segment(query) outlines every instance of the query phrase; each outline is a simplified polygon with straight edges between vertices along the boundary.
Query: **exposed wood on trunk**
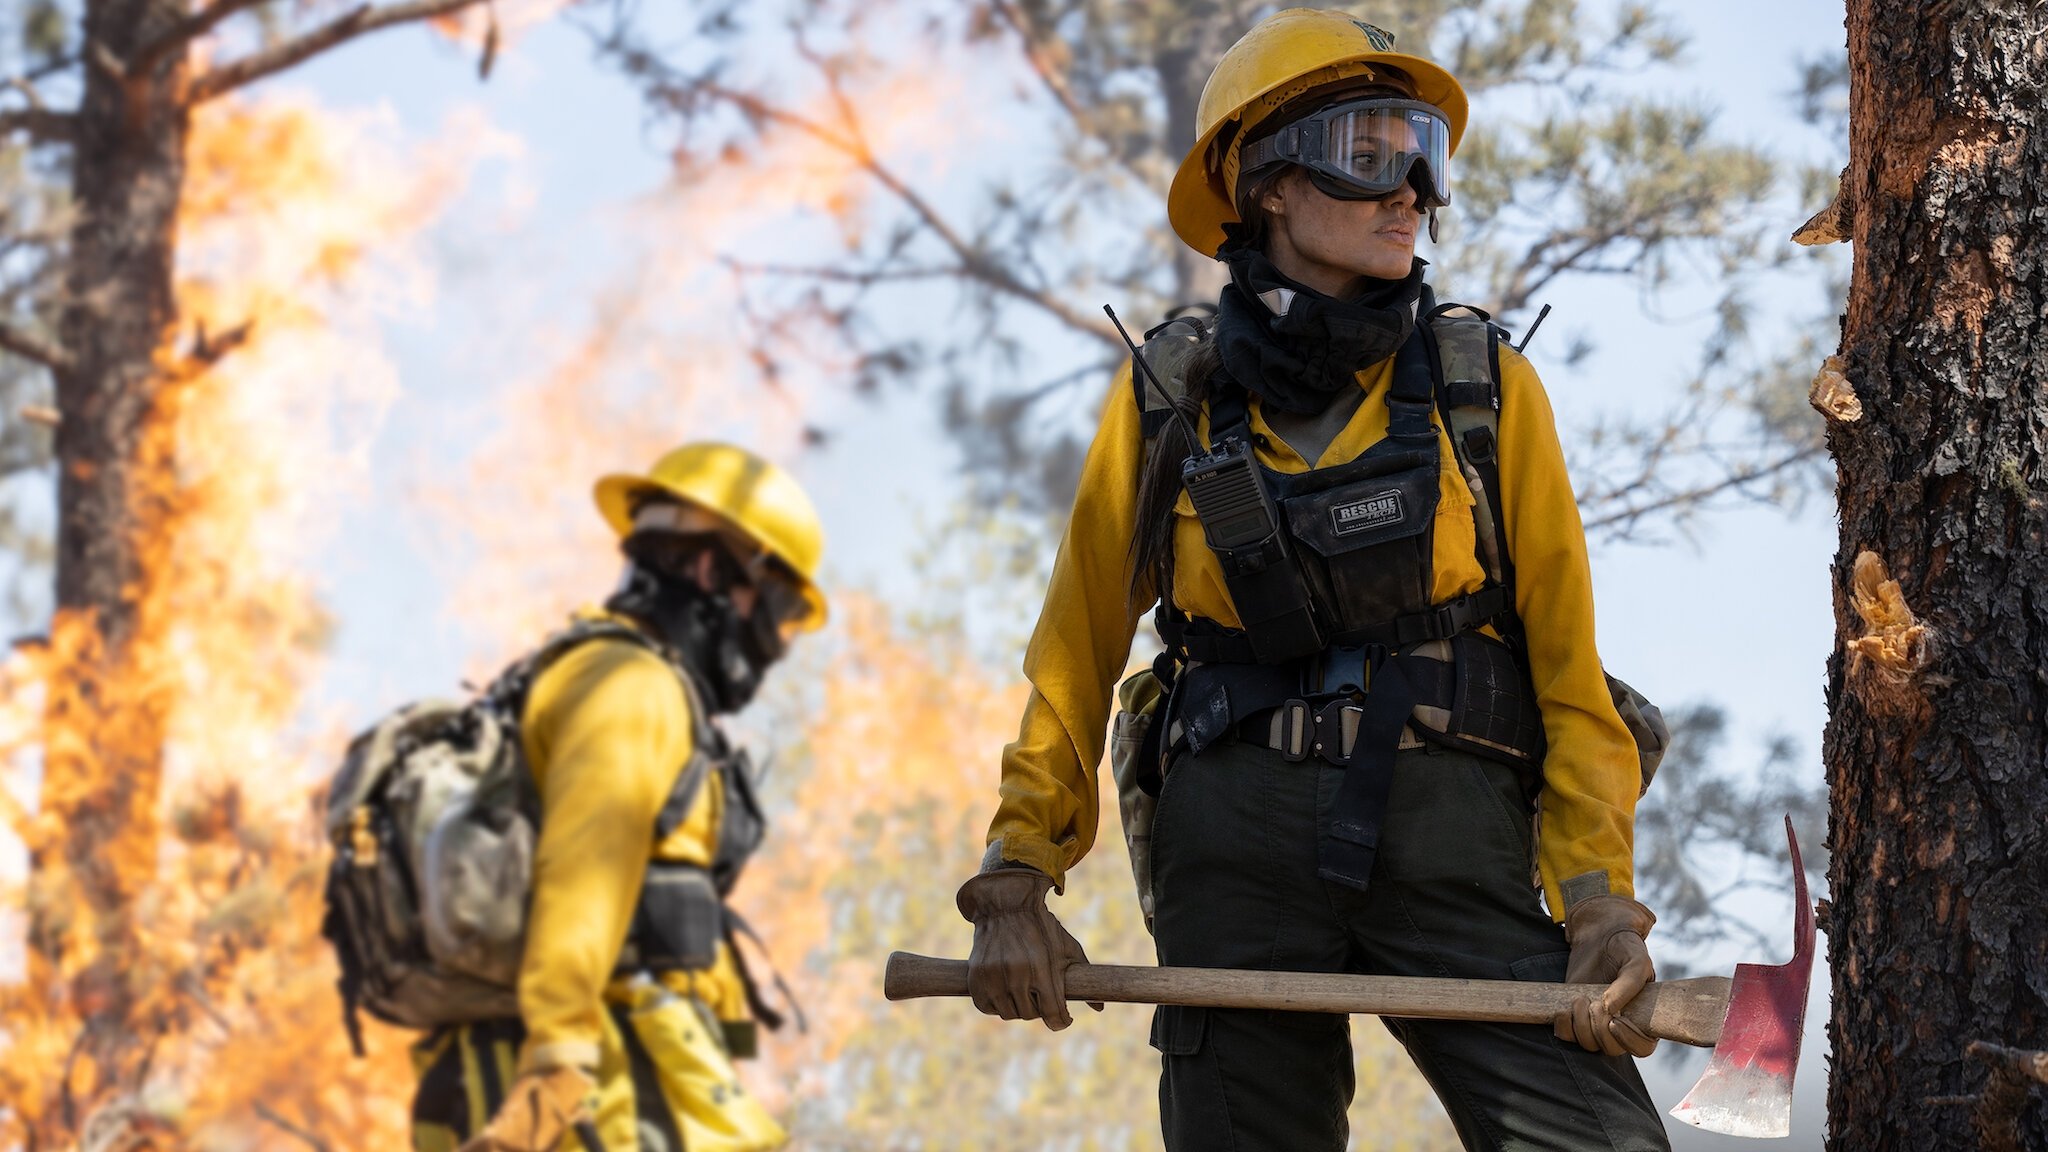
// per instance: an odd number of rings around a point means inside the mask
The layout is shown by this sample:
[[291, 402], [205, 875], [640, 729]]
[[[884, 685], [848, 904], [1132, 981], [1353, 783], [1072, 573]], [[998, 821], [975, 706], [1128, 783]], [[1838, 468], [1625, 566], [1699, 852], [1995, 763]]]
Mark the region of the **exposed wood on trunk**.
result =
[[[1852, 159], [1843, 186], [1856, 258], [1838, 368], [1861, 415], [1833, 412], [1828, 437], [1839, 471], [1840, 545], [1834, 574], [1838, 649], [1830, 664], [1825, 758], [1832, 792], [1830, 945], [1834, 985], [1829, 1147], [1843, 1151], [1950, 1152], [1981, 1147], [1965, 1114], [1936, 1102], [1973, 1093], [1983, 1072], [1963, 1051], [1973, 1037], [2036, 1047], [2048, 1028], [2048, 732], [2048, 395], [2039, 386], [2048, 355], [2048, 192], [2038, 175], [2048, 168], [2048, 54], [2041, 53], [2042, 15], [2033, 0], [1987, 0], [1969, 5], [1849, 0]], [[2048, 1120], [2037, 1092], [2012, 1118], [2015, 1147], [2048, 1148]]]

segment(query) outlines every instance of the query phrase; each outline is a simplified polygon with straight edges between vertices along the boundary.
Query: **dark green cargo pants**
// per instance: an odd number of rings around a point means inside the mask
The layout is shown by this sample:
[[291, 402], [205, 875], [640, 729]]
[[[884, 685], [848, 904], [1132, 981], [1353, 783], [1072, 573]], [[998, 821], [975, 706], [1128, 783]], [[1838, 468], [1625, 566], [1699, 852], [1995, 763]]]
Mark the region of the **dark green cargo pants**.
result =
[[[1163, 787], [1152, 832], [1158, 957], [1163, 965], [1561, 982], [1569, 953], [1530, 881], [1530, 816], [1514, 771], [1467, 754], [1432, 749], [1401, 752], [1368, 892], [1326, 883], [1317, 876], [1317, 846], [1343, 773], [1316, 760], [1289, 764], [1277, 751], [1228, 743], [1176, 761]], [[1354, 1077], [1348, 1018], [1340, 1015], [1164, 1007], [1155, 1016], [1152, 1043], [1164, 1054], [1159, 1102], [1169, 1152], [1343, 1150]], [[1603, 1057], [1555, 1039], [1548, 1026], [1386, 1019], [1436, 1092], [1468, 1150], [1668, 1150], [1667, 1136], [1631, 1059]]]

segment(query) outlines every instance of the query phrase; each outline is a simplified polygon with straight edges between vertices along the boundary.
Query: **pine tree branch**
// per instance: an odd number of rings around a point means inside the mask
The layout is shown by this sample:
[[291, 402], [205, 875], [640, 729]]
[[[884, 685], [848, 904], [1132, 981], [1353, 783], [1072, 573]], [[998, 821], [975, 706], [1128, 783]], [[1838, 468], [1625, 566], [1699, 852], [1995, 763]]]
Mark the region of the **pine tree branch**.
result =
[[1055, 57], [1057, 51], [1043, 42], [1027, 16], [1008, 0], [993, 0], [992, 9], [1018, 38], [1026, 60], [1047, 91], [1066, 113], [1081, 133], [1100, 142], [1116, 164], [1142, 184], [1149, 184], [1152, 177], [1138, 169], [1124, 153], [1099, 130], [1095, 116], [1079, 101]]
[[1632, 504], [1629, 499], [1637, 490], [1647, 487], [1656, 470], [1654, 461], [1646, 465], [1640, 478], [1617, 490], [1594, 497], [1596, 505], [1621, 505], [1616, 510], [1592, 517], [1584, 522], [1585, 532], [1607, 531], [1626, 538], [1642, 520], [1662, 512], [1692, 508], [1726, 492], [1743, 490], [1750, 485], [1819, 459], [1825, 450], [1821, 445], [1796, 446], [1778, 458], [1732, 470], [1717, 480], [1667, 493]]
[[844, 155], [893, 196], [958, 260], [960, 273], [1000, 293], [1031, 304], [1073, 329], [1119, 348], [1113, 328], [1070, 306], [1054, 292], [1027, 284], [961, 233], [936, 207], [883, 162], [858, 134], [857, 125], [844, 131], [770, 103], [751, 93], [708, 82], [699, 87], [703, 94], [731, 105], [754, 120], [778, 124], [799, 132]]
[[76, 128], [75, 114], [39, 107], [30, 107], [0, 112], [0, 136], [10, 136], [16, 133], [26, 134], [34, 143], [68, 143], [73, 139]]
[[392, 26], [428, 20], [484, 4], [488, 0], [411, 0], [379, 7], [366, 3], [300, 36], [212, 69], [192, 81], [189, 98], [192, 104], [202, 103], [289, 68], [355, 38]]
[[291, 1121], [266, 1103], [258, 1102], [253, 1109], [260, 1118], [301, 1141], [316, 1152], [330, 1152], [331, 1146], [317, 1134], [302, 1126]]
[[179, 21], [168, 30], [140, 47], [130, 57], [128, 68], [132, 75], [145, 76], [149, 74], [166, 58], [183, 46], [205, 35], [229, 17], [262, 4], [266, 0], [216, 0], [200, 10]]
[[55, 342], [21, 329], [11, 324], [0, 320], [0, 349], [39, 363], [55, 371], [68, 371], [75, 361], [72, 353]]

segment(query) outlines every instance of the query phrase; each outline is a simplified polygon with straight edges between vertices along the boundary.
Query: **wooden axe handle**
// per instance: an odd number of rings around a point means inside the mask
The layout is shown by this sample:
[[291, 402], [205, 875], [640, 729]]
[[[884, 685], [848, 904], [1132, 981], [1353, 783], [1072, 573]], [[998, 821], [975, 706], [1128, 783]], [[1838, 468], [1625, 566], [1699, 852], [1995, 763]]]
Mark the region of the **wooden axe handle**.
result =
[[[1578, 996], [1597, 996], [1605, 986], [1343, 974], [1077, 964], [1066, 969], [1066, 991], [1070, 1000], [1368, 1014], [1412, 1018], [1479, 1020], [1547, 1025]], [[1728, 977], [1711, 976], [1648, 984], [1623, 1014], [1651, 1036], [1709, 1048], [1718, 1041], [1732, 983]], [[886, 961], [884, 995], [891, 1000], [968, 994], [966, 962], [894, 951]]]

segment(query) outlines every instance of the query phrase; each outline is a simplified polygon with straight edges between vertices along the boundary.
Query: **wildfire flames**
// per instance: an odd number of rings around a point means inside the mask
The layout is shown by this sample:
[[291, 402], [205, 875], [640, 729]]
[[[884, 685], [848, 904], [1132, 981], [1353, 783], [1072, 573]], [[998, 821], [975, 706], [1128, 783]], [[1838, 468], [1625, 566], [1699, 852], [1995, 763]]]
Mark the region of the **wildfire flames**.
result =
[[[272, 100], [215, 105], [196, 122], [181, 233], [183, 326], [166, 336], [161, 403], [145, 451], [161, 481], [137, 510], [147, 560], [131, 657], [115, 677], [76, 674], [100, 664], [95, 620], [59, 617], [47, 639], [0, 664], [0, 817], [34, 870], [0, 861], [0, 940], [29, 942], [0, 958], [0, 1149], [384, 1150], [409, 1146], [409, 1034], [370, 1026], [367, 1059], [351, 1058], [319, 921], [326, 855], [313, 804], [347, 730], [306, 703], [334, 627], [309, 572], [339, 514], [372, 491], [367, 450], [400, 386], [377, 341], [382, 318], [430, 303], [436, 286], [420, 247], [482, 159], [518, 147], [474, 118], [452, 124], [441, 139], [406, 150], [389, 120]], [[1116, 1007], [1059, 1038], [977, 1017], [961, 1002], [887, 1006], [878, 997], [881, 958], [893, 947], [962, 954], [968, 941], [950, 893], [979, 858], [998, 749], [1014, 732], [1022, 685], [976, 661], [958, 634], [912, 627], [875, 600], [839, 589], [835, 629], [800, 651], [751, 725], [776, 752], [771, 840], [737, 895], [809, 1010], [810, 1032], [773, 1038], [747, 1076], [787, 1116], [799, 1147], [937, 1146], [986, 1130], [985, 1147], [1151, 1147], [1154, 1069], [1138, 1009]], [[472, 675], [487, 675], [611, 583], [617, 557], [586, 496], [596, 473], [644, 464], [679, 439], [726, 435], [789, 459], [829, 393], [797, 382], [766, 391], [730, 339], [731, 299], [713, 259], [725, 238], [805, 212], [857, 228], [868, 180], [856, 161], [792, 130], [635, 211], [634, 234], [652, 238], [632, 276], [597, 301], [589, 327], [535, 325], [529, 362], [552, 365], [493, 392], [494, 431], [435, 482], [418, 481], [413, 510], [447, 546], [445, 602], [475, 636]], [[1117, 835], [1110, 827], [1059, 910], [1102, 962], [1150, 960]], [[944, 100], [925, 83], [899, 79], [864, 95], [869, 146], [943, 139]], [[1413, 1075], [1390, 1073], [1387, 1041], [1362, 1036], [1361, 1095], [1382, 1113], [1423, 1115], [1435, 1108]], [[117, 1004], [120, 1036], [88, 1031]], [[115, 687], [116, 699], [80, 698], [86, 682]]]
[[[98, 665], [94, 620], [59, 616], [46, 646], [16, 654], [6, 666], [0, 742], [7, 824], [37, 863], [33, 880], [9, 876], [2, 904], [34, 938], [0, 989], [0, 1148], [51, 1147], [62, 1132], [81, 1149], [302, 1147], [311, 1133], [326, 1147], [402, 1147], [410, 1085], [396, 1035], [377, 1037], [375, 1059], [353, 1062], [336, 1022], [332, 962], [318, 933], [324, 853], [308, 799], [337, 738], [300, 709], [330, 624], [302, 567], [337, 502], [362, 478], [359, 451], [397, 387], [377, 348], [373, 322], [392, 308], [419, 302], [432, 286], [407, 247], [454, 193], [488, 135], [459, 124], [450, 141], [406, 155], [379, 144], [391, 125], [276, 101], [211, 107], [195, 123], [181, 227], [184, 330], [167, 337], [161, 397], [142, 456], [159, 464], [136, 516], [146, 563], [134, 639], [110, 700], [79, 700], [80, 668]], [[121, 1002], [122, 1036], [89, 1036], [83, 1022]], [[68, 852], [85, 826], [109, 831], [92, 859]], [[111, 730], [66, 723], [90, 715], [125, 719]], [[216, 366], [182, 350], [234, 347]]]

